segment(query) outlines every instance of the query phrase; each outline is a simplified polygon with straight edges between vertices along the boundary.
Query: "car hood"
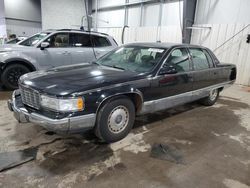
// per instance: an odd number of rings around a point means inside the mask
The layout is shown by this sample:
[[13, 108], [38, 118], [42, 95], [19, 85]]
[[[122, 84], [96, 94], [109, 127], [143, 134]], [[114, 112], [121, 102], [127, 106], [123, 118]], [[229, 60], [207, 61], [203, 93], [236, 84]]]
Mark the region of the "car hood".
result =
[[29, 73], [25, 75], [20, 78], [20, 83], [27, 86], [46, 94], [58, 96], [67, 96], [72, 94], [76, 92], [81, 92], [111, 85], [128, 81], [131, 81], [141, 77], [141, 75], [137, 73], [129, 71], [126, 71], [114, 68], [86, 63], [87, 64], [83, 64], [74, 66], [67, 66], [56, 68], [50, 70], [44, 71], [40, 71]]
[[1, 46], [0, 47], [0, 52], [5, 52], [18, 51], [26, 49], [30, 49], [30, 46], [24, 46], [16, 44], [5, 44]]

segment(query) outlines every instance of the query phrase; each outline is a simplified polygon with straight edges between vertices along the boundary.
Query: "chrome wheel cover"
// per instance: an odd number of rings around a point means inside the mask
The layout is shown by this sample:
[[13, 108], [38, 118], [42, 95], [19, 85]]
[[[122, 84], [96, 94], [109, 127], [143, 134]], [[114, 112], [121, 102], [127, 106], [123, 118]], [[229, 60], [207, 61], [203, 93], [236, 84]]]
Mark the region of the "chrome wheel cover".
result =
[[211, 90], [209, 95], [209, 99], [212, 101], [213, 101], [217, 98], [218, 92], [218, 90], [216, 89], [212, 90]]
[[129, 120], [129, 113], [128, 109], [124, 106], [116, 106], [110, 113], [108, 119], [108, 127], [111, 132], [116, 134], [121, 132], [127, 127]]

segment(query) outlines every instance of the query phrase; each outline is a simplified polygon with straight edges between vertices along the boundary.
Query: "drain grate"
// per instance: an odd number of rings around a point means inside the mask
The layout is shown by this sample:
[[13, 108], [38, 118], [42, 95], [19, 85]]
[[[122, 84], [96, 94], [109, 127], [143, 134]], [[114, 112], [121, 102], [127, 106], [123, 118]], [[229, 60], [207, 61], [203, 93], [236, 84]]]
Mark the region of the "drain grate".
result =
[[178, 149], [175, 147], [171, 145], [167, 145], [159, 143], [155, 143], [152, 148], [151, 150], [151, 154], [150, 155], [152, 158], [156, 158], [161, 160], [165, 160], [176, 163], [177, 164], [185, 164], [182, 152]]

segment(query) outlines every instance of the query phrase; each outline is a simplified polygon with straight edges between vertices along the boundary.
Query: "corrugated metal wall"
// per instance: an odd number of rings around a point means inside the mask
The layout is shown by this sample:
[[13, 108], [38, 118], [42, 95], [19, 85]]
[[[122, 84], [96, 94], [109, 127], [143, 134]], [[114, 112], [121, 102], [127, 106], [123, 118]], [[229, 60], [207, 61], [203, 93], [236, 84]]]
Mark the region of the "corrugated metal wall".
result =
[[[196, 17], [195, 21], [195, 25], [207, 27], [211, 27], [211, 29], [193, 29], [191, 43], [194, 44], [199, 44], [210, 48], [217, 55], [218, 59], [222, 62], [236, 64], [238, 72], [236, 83], [244, 85], [250, 85], [250, 44], [246, 43], [247, 38], [247, 34], [250, 34], [250, 27], [248, 27], [241, 32], [240, 31], [250, 23], [250, 14], [249, 10], [250, 2], [249, 0], [241, 0], [237, 1], [229, 0], [198, 0], [197, 7]], [[233, 39], [230, 40], [224, 45], [218, 49], [217, 48], [226, 41], [231, 38]], [[235, 37], [231, 37], [235, 35]]]
[[[160, 27], [132, 27], [126, 28], [124, 36], [124, 43], [139, 42], [155, 42], [157, 41], [166, 42], [181, 43], [182, 39], [181, 32], [181, 30], [179, 26], [164, 26]], [[107, 33], [115, 38], [115, 39], [120, 46], [121, 44], [122, 28], [98, 28], [98, 31], [101, 32]]]
[[[124, 43], [139, 42], [154, 42], [158, 41], [165, 42], [173, 42], [180, 43], [182, 40], [180, 25], [182, 21], [182, 13], [183, 1], [178, 1], [165, 1], [161, 3], [157, 1], [153, 2], [153, 1], [149, 4], [138, 4], [132, 7], [127, 7], [126, 10], [128, 10], [127, 14], [125, 14], [125, 7], [121, 6], [121, 7], [115, 10], [107, 10], [98, 12], [96, 21], [95, 18], [95, 11], [93, 14], [93, 22], [97, 21], [97, 29], [98, 31], [107, 33], [113, 36], [120, 45], [121, 43], [122, 32], [122, 28], [125, 24], [129, 26], [129, 28], [126, 28], [124, 36]], [[145, 0], [131, 0], [127, 1], [123, 0], [103, 0], [99, 2], [98, 7], [100, 8], [119, 5], [123, 5], [127, 2], [132, 3], [138, 2], [142, 2]], [[93, 1], [93, 8], [95, 8], [95, 1]]]
[[13, 0], [1, 0], [0, 11], [0, 16], [4, 19], [5, 23], [5, 32], [7, 32], [7, 35], [14, 34], [18, 36], [30, 36], [36, 33], [41, 31], [42, 27], [41, 26], [41, 10], [40, 1], [35, 1], [21, 0], [17, 1]]
[[50, 29], [61, 29], [65, 28], [70, 29], [79, 29], [81, 25], [81, 20], [84, 15], [84, 23], [86, 23], [85, 9], [83, 0], [75, 0], [71, 1], [67, 0], [41, 0], [42, 20], [42, 28], [43, 30]]

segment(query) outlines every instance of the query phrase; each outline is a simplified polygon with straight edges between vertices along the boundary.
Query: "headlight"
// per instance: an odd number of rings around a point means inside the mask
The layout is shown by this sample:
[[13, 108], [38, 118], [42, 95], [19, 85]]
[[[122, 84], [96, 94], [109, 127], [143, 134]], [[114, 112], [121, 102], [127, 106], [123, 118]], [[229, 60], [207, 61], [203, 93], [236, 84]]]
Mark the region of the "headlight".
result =
[[83, 98], [79, 97], [80, 98], [64, 99], [59, 99], [50, 97], [43, 95], [41, 95], [41, 105], [44, 107], [54, 110], [63, 112], [74, 111], [80, 111], [84, 109], [84, 102]]

